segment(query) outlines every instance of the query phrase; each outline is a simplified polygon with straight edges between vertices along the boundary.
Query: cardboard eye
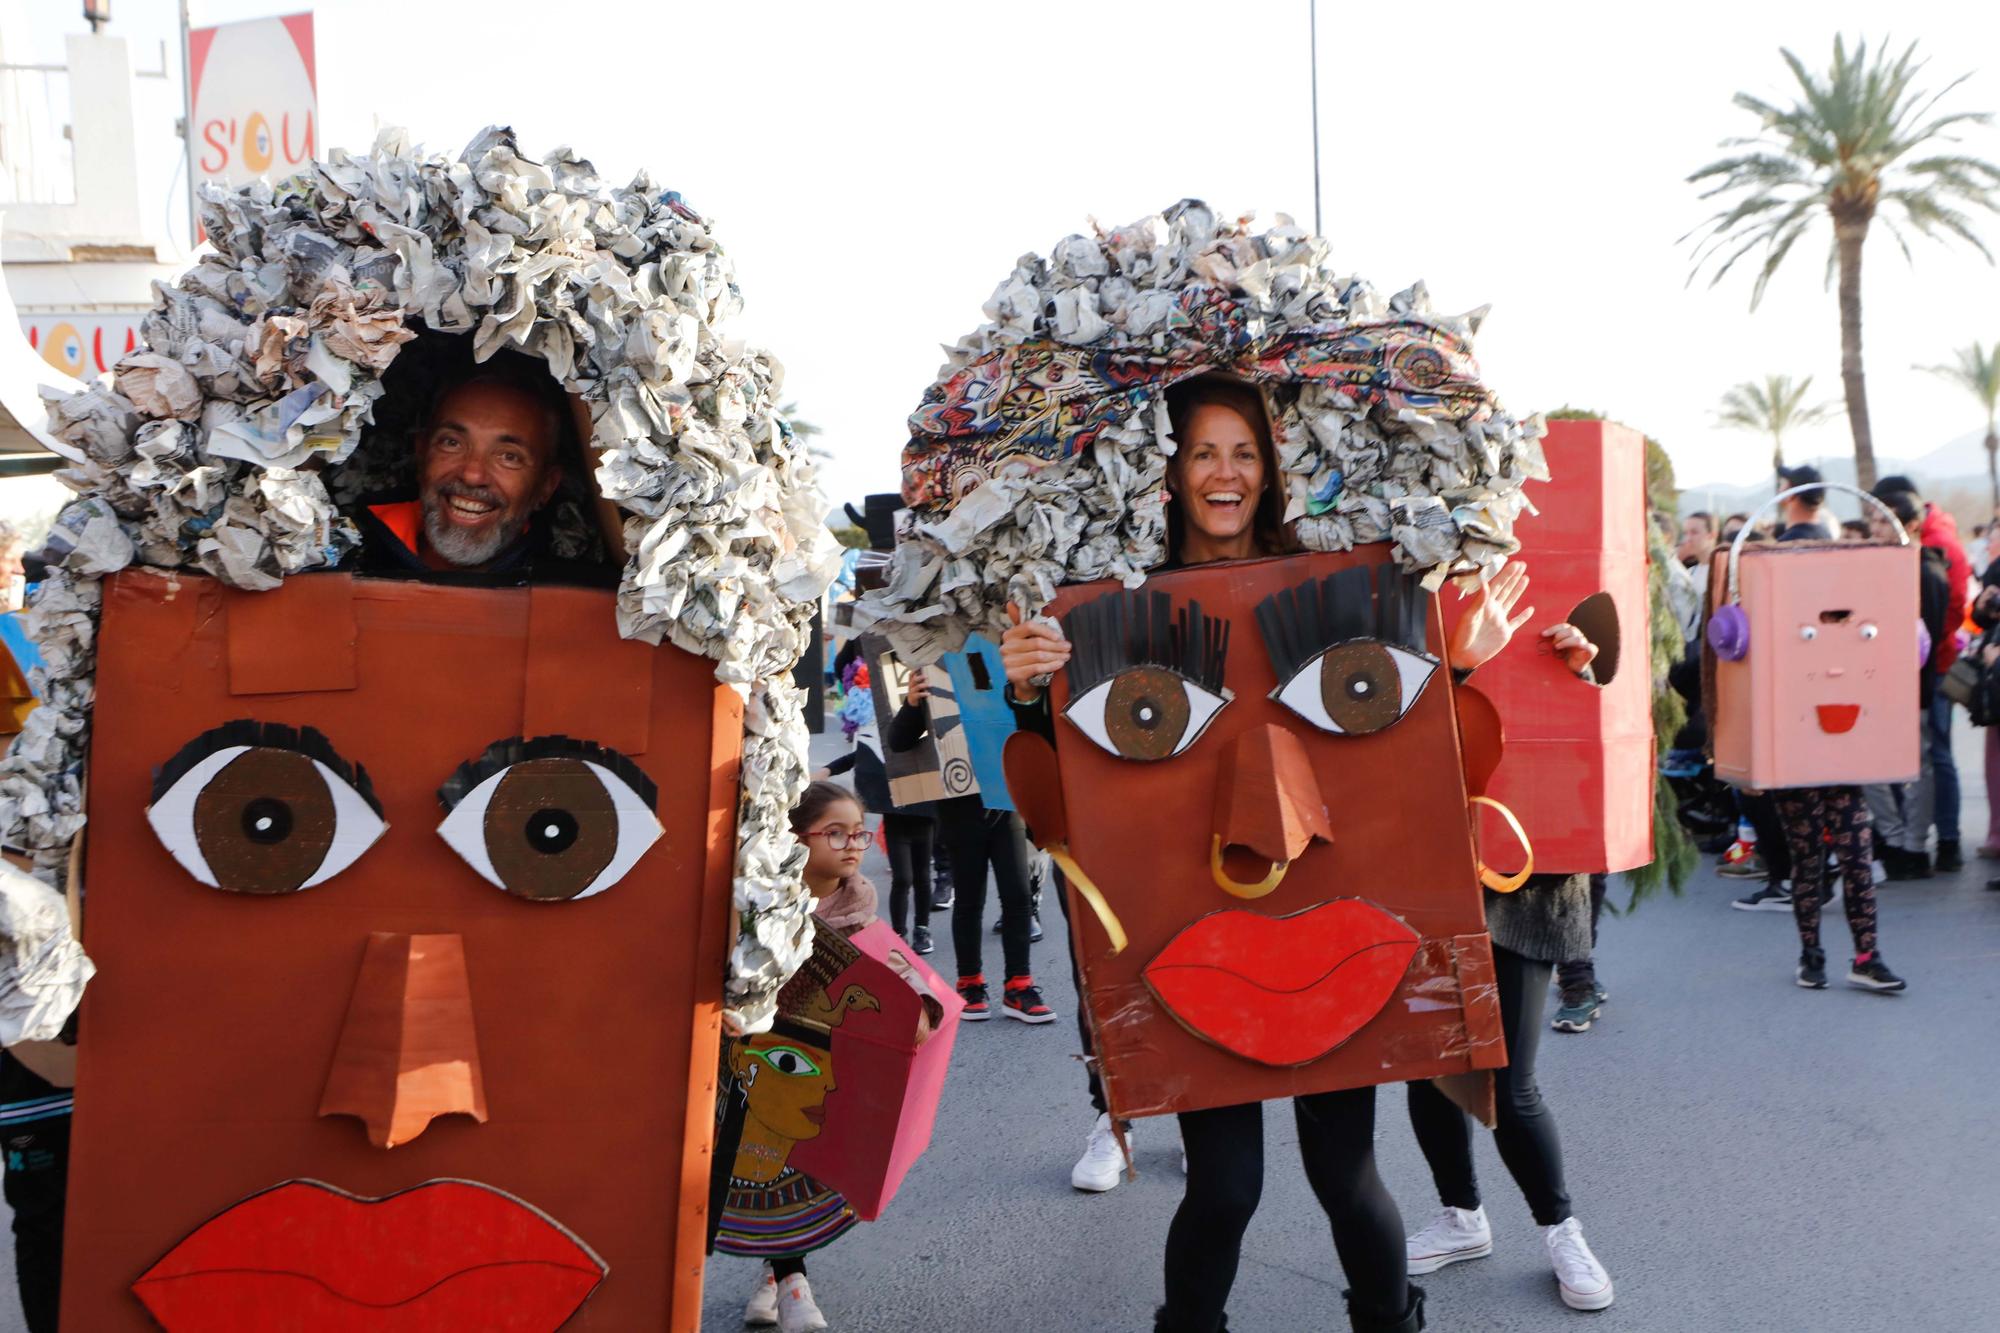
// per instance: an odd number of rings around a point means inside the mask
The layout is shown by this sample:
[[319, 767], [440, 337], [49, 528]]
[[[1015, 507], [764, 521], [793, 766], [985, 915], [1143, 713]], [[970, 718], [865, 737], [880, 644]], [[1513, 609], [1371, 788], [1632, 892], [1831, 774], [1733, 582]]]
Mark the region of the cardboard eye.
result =
[[1873, 640], [1879, 635], [1879, 627], [1871, 622], [1861, 625], [1859, 629], [1860, 636], [1864, 641]]
[[1384, 730], [1401, 719], [1413, 705], [1438, 666], [1437, 659], [1375, 640], [1362, 639], [1334, 645], [1303, 665], [1272, 694], [1275, 699], [1319, 729], [1335, 734], [1365, 735]]
[[1101, 682], [1070, 703], [1063, 714], [1098, 746], [1121, 758], [1145, 762], [1167, 759], [1188, 749], [1228, 701], [1227, 692], [1218, 696], [1167, 667], [1143, 666], [1127, 669]]
[[199, 882], [225, 891], [266, 895], [292, 893], [322, 883], [354, 863], [388, 827], [370, 798], [320, 759], [281, 745], [222, 745], [187, 767], [148, 806], [147, 818], [163, 846]]
[[537, 901], [564, 901], [596, 895], [620, 880], [663, 833], [649, 801], [609, 767], [580, 757], [544, 756], [516, 761], [487, 776], [458, 800], [437, 830], [455, 852], [485, 879], [514, 896]]
[[1810, 642], [1815, 640], [1818, 636], [1818, 630], [1816, 626], [1810, 625], [1802, 625], [1800, 628], [1800, 637], [1803, 641]]

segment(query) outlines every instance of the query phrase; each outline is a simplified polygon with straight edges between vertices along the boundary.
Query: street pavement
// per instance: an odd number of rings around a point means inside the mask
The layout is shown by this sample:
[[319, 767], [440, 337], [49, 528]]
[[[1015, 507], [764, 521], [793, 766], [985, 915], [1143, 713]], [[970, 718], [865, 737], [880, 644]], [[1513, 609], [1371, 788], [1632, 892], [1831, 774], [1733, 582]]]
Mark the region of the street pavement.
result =
[[[1992, 1106], [2000, 993], [2000, 895], [1982, 889], [1992, 862], [1951, 877], [1878, 887], [1883, 952], [1912, 990], [1890, 998], [1844, 988], [1808, 993], [1790, 981], [1798, 944], [1788, 915], [1731, 911], [1745, 885], [1702, 870], [1680, 898], [1658, 898], [1604, 924], [1597, 957], [1611, 1000], [1590, 1033], [1545, 1035], [1538, 1075], [1561, 1128], [1576, 1213], [1616, 1281], [1617, 1304], [1597, 1315], [1561, 1307], [1531, 1218], [1484, 1134], [1476, 1147], [1496, 1253], [1425, 1278], [1432, 1330], [1814, 1330], [1826, 1328], [2000, 1328], [2000, 1272], [1978, 1239], [2000, 1230], [2000, 1121]], [[1103, 1196], [1073, 1192], [1067, 1177], [1090, 1125], [1059, 916], [1052, 907], [1035, 966], [1060, 1022], [1036, 1028], [1002, 1018], [962, 1027], [931, 1146], [883, 1217], [810, 1257], [812, 1286], [836, 1333], [1045, 1333], [1147, 1329], [1160, 1293], [1163, 1238], [1183, 1188], [1173, 1122], [1143, 1121], [1135, 1130], [1138, 1178]], [[1289, 1108], [1266, 1108], [1266, 1183], [1230, 1306], [1232, 1330], [1344, 1330], [1340, 1273], [1326, 1228], [1300, 1172]], [[1436, 1205], [1396, 1087], [1377, 1094], [1381, 1171], [1413, 1227]], [[756, 1266], [723, 1256], [710, 1261], [704, 1330], [735, 1330]], [[1978, 732], [1958, 736], [1968, 849], [1986, 828]], [[11, 1245], [0, 1248], [0, 1331], [17, 1332]], [[946, 922], [939, 918], [938, 972], [954, 975]], [[1845, 923], [1828, 922], [1829, 953], [1840, 958]], [[887, 897], [887, 869], [875, 853], [866, 868]], [[821, 763], [842, 748], [836, 734], [814, 742]]]
[[[1591, 1316], [1561, 1306], [1535, 1224], [1484, 1133], [1476, 1157], [1495, 1234], [1494, 1256], [1426, 1276], [1431, 1330], [1802, 1330], [1841, 1327], [2000, 1328], [2000, 1273], [1977, 1239], [2000, 1228], [2000, 1123], [1993, 1096], [2000, 990], [2000, 895], [1982, 887], [2000, 865], [1974, 862], [1959, 876], [1878, 887], [1882, 952], [1911, 991], [1884, 997], [1845, 988], [1843, 966], [1823, 993], [1793, 985], [1798, 939], [1788, 915], [1731, 910], [1746, 884], [1716, 876], [1710, 857], [1680, 898], [1659, 897], [1604, 923], [1597, 958], [1611, 1001], [1588, 1034], [1545, 1034], [1537, 1073], [1560, 1126], [1576, 1214], [1616, 1282], [1616, 1305]], [[836, 1333], [1040, 1333], [1148, 1329], [1160, 1292], [1163, 1239], [1183, 1189], [1173, 1122], [1144, 1120], [1137, 1128], [1138, 1179], [1102, 1196], [1075, 1193], [1067, 1178], [1091, 1122], [1072, 1019], [1075, 1003], [1054, 908], [1036, 957], [1038, 978], [1063, 1021], [1038, 1028], [1000, 1018], [962, 1027], [932, 1144], [884, 1215], [809, 1258], [812, 1286]], [[1266, 1182], [1229, 1309], [1232, 1330], [1345, 1330], [1341, 1275], [1324, 1221], [1301, 1174], [1289, 1107], [1266, 1107]], [[1377, 1094], [1380, 1169], [1414, 1229], [1437, 1203], [1409, 1130], [1401, 1088]], [[710, 1261], [705, 1331], [736, 1330], [756, 1266], [720, 1255]], [[1986, 829], [1978, 732], [1958, 736], [1968, 851]], [[1829, 955], [1844, 962], [1845, 921], [1828, 922]], [[954, 974], [941, 920], [937, 971]], [[866, 868], [887, 897], [887, 872], [877, 855]], [[837, 738], [821, 738], [815, 755], [838, 753]]]

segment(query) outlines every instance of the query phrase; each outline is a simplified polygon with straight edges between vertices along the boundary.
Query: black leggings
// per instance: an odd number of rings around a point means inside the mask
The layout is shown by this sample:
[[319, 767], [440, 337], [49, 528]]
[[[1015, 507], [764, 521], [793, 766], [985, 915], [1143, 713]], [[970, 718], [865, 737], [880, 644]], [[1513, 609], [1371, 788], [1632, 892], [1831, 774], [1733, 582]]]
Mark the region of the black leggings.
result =
[[[1570, 1199], [1565, 1188], [1561, 1150], [1554, 1119], [1541, 1098], [1534, 1070], [1552, 964], [1532, 960], [1497, 946], [1493, 951], [1502, 1029], [1511, 1063], [1494, 1072], [1498, 1119], [1494, 1140], [1539, 1225], [1556, 1225], [1571, 1216]], [[1473, 1162], [1471, 1118], [1428, 1081], [1408, 1084], [1409, 1116], [1419, 1145], [1431, 1169], [1442, 1204], [1472, 1211], [1481, 1205]]]
[[[1251, 1103], [1180, 1114], [1179, 1120], [1188, 1168], [1185, 1196], [1170, 1226], [1165, 1252], [1166, 1316], [1162, 1326], [1197, 1333], [1219, 1329], [1238, 1266], [1243, 1235], [1260, 1201], [1264, 1172], [1262, 1104]], [[1334, 1243], [1349, 1283], [1353, 1312], [1387, 1321], [1402, 1317], [1410, 1304], [1405, 1241], [1400, 1213], [1377, 1173], [1373, 1151], [1374, 1087], [1296, 1097], [1293, 1104], [1305, 1174], [1332, 1227]]]
[[1028, 877], [1025, 831], [1019, 819], [1009, 811], [987, 810], [975, 795], [951, 798], [938, 804], [940, 829], [952, 867], [955, 897], [952, 912], [952, 929], [959, 976], [966, 977], [983, 974], [984, 915], [989, 865], [1000, 900], [1004, 977], [1029, 976], [1032, 908]]
[[1070, 929], [1070, 916], [1067, 883], [1059, 868], [1053, 872], [1053, 891], [1065, 921], [1065, 939], [1076, 1002], [1076, 1019], [1091, 1105], [1101, 1115], [1109, 1112], [1096, 1060], [1093, 1034], [1090, 1024], [1081, 981], [1074, 931]]
[[907, 940], [910, 935], [911, 913], [914, 909], [914, 926], [927, 929], [931, 909], [933, 820], [891, 811], [883, 820], [892, 877], [890, 916], [892, 928]]

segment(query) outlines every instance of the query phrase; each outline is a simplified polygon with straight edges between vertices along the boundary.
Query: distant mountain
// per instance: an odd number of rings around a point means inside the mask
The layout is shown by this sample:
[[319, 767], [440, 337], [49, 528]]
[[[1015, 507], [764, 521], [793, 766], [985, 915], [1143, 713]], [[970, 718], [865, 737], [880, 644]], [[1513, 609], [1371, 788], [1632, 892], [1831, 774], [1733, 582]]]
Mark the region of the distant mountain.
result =
[[[1903, 474], [1912, 477], [1928, 500], [1944, 506], [1966, 530], [1991, 518], [1990, 496], [1983, 428], [1963, 435], [1915, 459], [1878, 458], [1877, 475]], [[1737, 512], [1749, 512], [1773, 494], [1773, 478], [1750, 483], [1722, 483], [1684, 487], [1679, 493], [1679, 511], [1707, 510], [1721, 516]], [[1855, 473], [1852, 456], [1808, 458], [1829, 482], [1853, 484]], [[1830, 504], [1843, 519], [1858, 516], [1860, 501], [1835, 491]]]

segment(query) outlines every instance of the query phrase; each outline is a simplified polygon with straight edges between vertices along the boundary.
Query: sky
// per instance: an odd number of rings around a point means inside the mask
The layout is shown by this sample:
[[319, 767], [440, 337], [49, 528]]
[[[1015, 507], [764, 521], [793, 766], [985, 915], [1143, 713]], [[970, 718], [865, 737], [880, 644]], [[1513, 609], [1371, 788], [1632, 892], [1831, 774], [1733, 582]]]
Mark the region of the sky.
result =
[[[429, 147], [453, 153], [488, 123], [513, 125], [529, 154], [567, 143], [621, 182], [641, 167], [706, 213], [735, 261], [748, 308], [742, 329], [786, 363], [786, 392], [833, 453], [825, 487], [836, 500], [894, 488], [907, 415], [1012, 261], [1099, 221], [1118, 225], [1193, 195], [1226, 212], [1314, 219], [1307, 0], [1210, 3], [804, 4], [482, 0], [329, 0], [315, 7], [322, 143], [364, 150], [378, 126], [401, 125]], [[1730, 384], [1774, 373], [1813, 377], [1816, 395], [1839, 396], [1837, 304], [1822, 282], [1826, 234], [1804, 243], [1753, 314], [1748, 275], [1690, 286], [1688, 233], [1711, 211], [1684, 178], [1756, 122], [1730, 103], [1735, 91], [1785, 95], [1781, 45], [1824, 65], [1835, 33], [1880, 36], [1884, 6], [1852, 3], [1494, 4], [1345, 5], [1326, 2], [1318, 31], [1322, 223], [1337, 264], [1390, 292], [1422, 279], [1441, 310], [1493, 307], [1476, 346], [1487, 380], [1516, 413], [1572, 405], [1599, 409], [1663, 441], [1684, 485], [1754, 480], [1769, 468], [1765, 442], [1715, 426], [1715, 406]], [[1971, 249], [1919, 243], [1911, 265], [1879, 229], [1864, 257], [1866, 352], [1878, 455], [1915, 458], [1985, 424], [1970, 396], [1916, 369], [1975, 339], [2000, 340], [2000, 273]], [[1893, 8], [1896, 43], [1916, 39], [1936, 84], [1970, 73], [1947, 106], [2000, 110], [2000, 72], [1977, 63], [2000, 51], [2000, 7], [1906, 2]], [[141, 152], [162, 219], [175, 212], [177, 84], [140, 84]], [[115, 26], [149, 68], [164, 37], [177, 67], [174, 0], [115, 0]], [[60, 59], [60, 33], [82, 28], [75, 0], [33, 0], [28, 43], [8, 32], [9, 59]], [[196, 25], [287, 11], [282, 0], [190, 0]], [[1843, 417], [1791, 441], [1793, 457], [1852, 453]], [[1972, 130], [1963, 148], [2000, 161], [2000, 129]], [[2000, 216], [1983, 229], [2000, 248]]]

